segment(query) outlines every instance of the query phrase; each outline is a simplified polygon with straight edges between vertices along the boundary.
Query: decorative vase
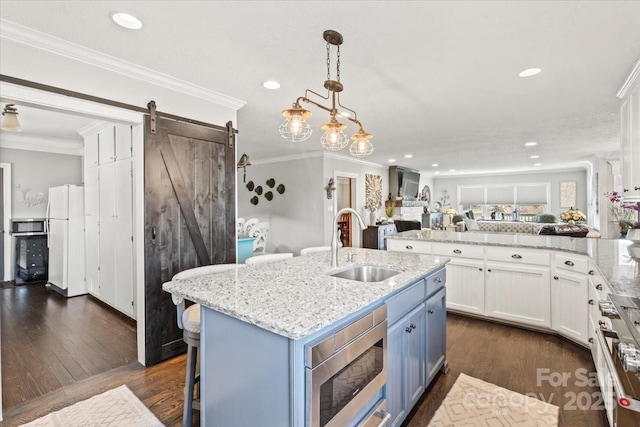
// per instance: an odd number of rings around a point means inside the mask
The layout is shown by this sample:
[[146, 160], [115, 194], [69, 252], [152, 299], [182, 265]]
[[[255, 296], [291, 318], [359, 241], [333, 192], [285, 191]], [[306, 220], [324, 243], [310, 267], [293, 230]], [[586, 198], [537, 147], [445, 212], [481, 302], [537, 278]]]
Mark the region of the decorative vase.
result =
[[369, 217], [369, 225], [374, 226], [376, 225], [376, 211], [371, 211]]
[[574, 220], [570, 220], [569, 219], [568, 224], [575, 225], [575, 221]]
[[640, 228], [629, 228], [627, 232], [627, 240], [629, 240], [636, 243], [640, 243]]

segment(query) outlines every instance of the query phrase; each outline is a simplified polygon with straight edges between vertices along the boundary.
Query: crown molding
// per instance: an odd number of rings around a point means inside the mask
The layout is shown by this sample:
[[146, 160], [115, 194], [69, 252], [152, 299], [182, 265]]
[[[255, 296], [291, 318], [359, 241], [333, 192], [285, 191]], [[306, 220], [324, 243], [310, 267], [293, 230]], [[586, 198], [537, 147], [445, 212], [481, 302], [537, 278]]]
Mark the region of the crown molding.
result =
[[106, 128], [113, 125], [113, 123], [108, 122], [101, 120], [96, 120], [85, 126], [81, 128], [76, 130], [78, 134], [84, 137], [97, 133]]
[[383, 165], [367, 161], [360, 158], [349, 156], [345, 156], [337, 153], [331, 152], [326, 152], [326, 150], [323, 154], [325, 158], [330, 158], [349, 162], [376, 168], [387, 169], [388, 167], [387, 165]]
[[61, 139], [41, 137], [24, 136], [19, 134], [14, 133], [2, 132], [0, 140], [0, 148], [16, 149], [70, 155], [82, 156], [84, 152], [84, 146], [82, 141], [65, 140]]
[[302, 153], [290, 155], [280, 156], [255, 160], [251, 160], [251, 164], [254, 165], [269, 164], [281, 162], [307, 159], [311, 158], [322, 157], [323, 153], [319, 151], [314, 152]]
[[634, 67], [619, 90], [616, 95], [618, 98], [623, 99], [631, 89], [636, 81], [640, 81], [640, 59], [635, 63]]
[[132, 78], [150, 83], [230, 108], [237, 111], [244, 106], [246, 102], [218, 92], [208, 89], [151, 69], [134, 64], [104, 53], [65, 40], [4, 19], [0, 19], [0, 38], [29, 46], [113, 72]]

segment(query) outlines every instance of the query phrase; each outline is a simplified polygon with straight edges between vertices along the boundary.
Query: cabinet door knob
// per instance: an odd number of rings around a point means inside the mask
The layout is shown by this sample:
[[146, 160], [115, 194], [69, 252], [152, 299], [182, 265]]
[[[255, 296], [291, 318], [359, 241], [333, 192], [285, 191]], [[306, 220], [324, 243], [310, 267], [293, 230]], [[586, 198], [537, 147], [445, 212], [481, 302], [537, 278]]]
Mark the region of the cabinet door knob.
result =
[[430, 314], [433, 314], [435, 312], [432, 310], [428, 310], [429, 315]]
[[594, 305], [594, 300], [592, 299], [591, 298], [588, 302], [589, 305]]
[[595, 271], [593, 270], [589, 270], [588, 273], [590, 275], [595, 275]]
[[594, 339], [593, 338], [589, 338], [588, 341], [591, 345], [592, 344], [594, 343]]
[[559, 280], [559, 277], [557, 276], [553, 276], [554, 281], [555, 280]]
[[598, 290], [601, 290], [599, 291], [603, 290], [603, 285], [601, 284], [597, 284], [595, 288]]
[[511, 257], [514, 259], [522, 259], [522, 256], [518, 254], [513, 254]]
[[606, 326], [606, 324], [603, 320], [599, 320], [598, 323], [598, 325], [602, 327], [602, 326]]
[[489, 272], [493, 271], [491, 269], [487, 269], [488, 273]]
[[462, 252], [462, 251], [458, 249], [454, 249], [453, 252], [453, 253], [457, 254], [461, 254]]
[[408, 327], [404, 330], [408, 333], [411, 333], [412, 332], [412, 328], [411, 327]]
[[574, 263], [572, 261], [568, 260], [564, 262], [565, 265], [570, 266], [574, 266]]
[[411, 250], [412, 249], [414, 248], [410, 245], [407, 245], [406, 248], [407, 249]]
[[483, 268], [478, 268], [479, 271], [483, 271]]

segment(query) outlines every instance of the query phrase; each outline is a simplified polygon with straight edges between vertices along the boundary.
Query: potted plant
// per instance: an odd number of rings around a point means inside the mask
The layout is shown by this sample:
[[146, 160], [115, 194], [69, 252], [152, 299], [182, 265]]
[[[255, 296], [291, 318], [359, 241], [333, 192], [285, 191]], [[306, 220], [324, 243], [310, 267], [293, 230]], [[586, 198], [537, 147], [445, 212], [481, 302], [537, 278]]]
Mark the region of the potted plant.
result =
[[640, 229], [640, 202], [626, 202], [624, 201], [620, 192], [613, 191], [613, 192], [604, 194], [608, 197], [611, 204], [609, 210], [611, 216], [614, 222], [618, 224], [622, 237], [626, 234], [626, 238], [635, 242], [640, 242], [640, 231], [630, 231]]

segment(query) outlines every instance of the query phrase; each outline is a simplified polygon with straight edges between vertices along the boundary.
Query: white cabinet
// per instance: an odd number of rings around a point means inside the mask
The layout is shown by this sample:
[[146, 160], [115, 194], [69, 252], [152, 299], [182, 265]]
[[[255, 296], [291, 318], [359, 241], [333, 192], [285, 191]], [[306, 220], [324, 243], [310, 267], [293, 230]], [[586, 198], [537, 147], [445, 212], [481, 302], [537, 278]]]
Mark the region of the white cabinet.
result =
[[636, 201], [640, 201], [640, 60], [636, 65], [625, 85], [617, 95], [622, 98], [621, 111], [621, 128], [620, 132], [621, 138], [621, 161], [622, 183], [623, 189], [628, 191], [622, 194], [625, 199]]
[[101, 165], [125, 159], [131, 158], [132, 154], [132, 133], [131, 126], [127, 125], [116, 124], [103, 129], [98, 134], [99, 144], [99, 164]]
[[86, 248], [86, 275], [88, 290], [96, 297], [131, 317], [135, 317], [135, 298], [133, 274], [133, 228], [132, 189], [131, 126], [113, 124], [92, 135], [85, 135], [85, 147], [96, 145], [99, 165], [85, 168], [85, 202], [87, 209], [85, 236]]
[[[552, 282], [552, 297], [553, 315], [552, 328], [564, 336], [582, 344], [587, 344], [588, 340], [589, 304], [588, 278], [584, 275], [560, 271], [556, 269]], [[595, 304], [595, 300], [591, 304]]]
[[486, 289], [485, 314], [491, 317], [539, 327], [547, 328], [551, 327], [550, 286], [550, 271], [549, 267], [525, 265], [512, 265], [505, 263], [487, 262], [485, 279]]
[[426, 341], [427, 349], [426, 384], [428, 385], [435, 376], [438, 371], [446, 362], [446, 301], [447, 289], [443, 288], [426, 301], [426, 330], [427, 334]]
[[483, 315], [485, 308], [485, 285], [484, 264], [484, 260], [462, 259], [453, 259], [446, 264], [447, 284], [447, 308], [475, 314]]
[[99, 162], [99, 150], [98, 133], [90, 135], [84, 137], [84, 167], [86, 168], [98, 166]]
[[100, 277], [99, 270], [99, 246], [95, 243], [99, 241], [99, 217], [100, 213], [99, 208], [99, 170], [97, 166], [93, 166], [85, 169], [84, 174], [85, 202], [85, 280], [87, 291], [95, 296], [99, 296]]

